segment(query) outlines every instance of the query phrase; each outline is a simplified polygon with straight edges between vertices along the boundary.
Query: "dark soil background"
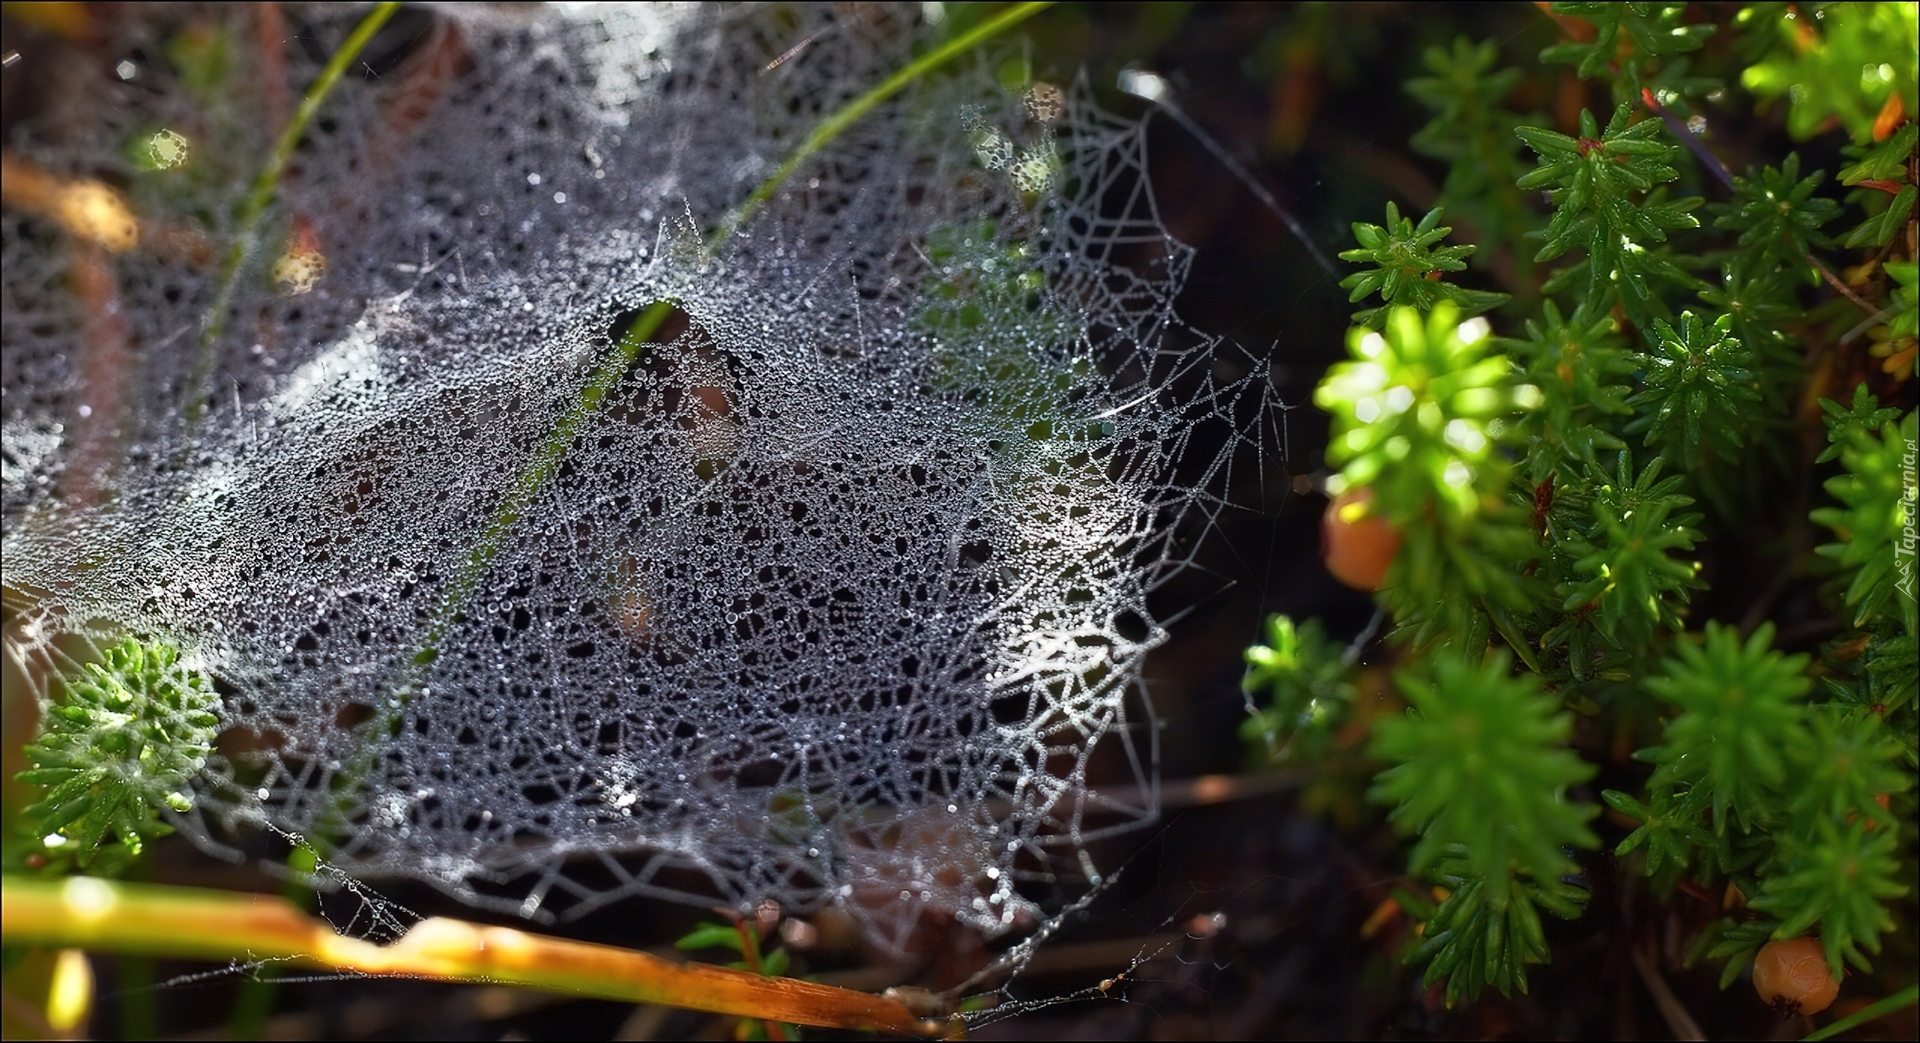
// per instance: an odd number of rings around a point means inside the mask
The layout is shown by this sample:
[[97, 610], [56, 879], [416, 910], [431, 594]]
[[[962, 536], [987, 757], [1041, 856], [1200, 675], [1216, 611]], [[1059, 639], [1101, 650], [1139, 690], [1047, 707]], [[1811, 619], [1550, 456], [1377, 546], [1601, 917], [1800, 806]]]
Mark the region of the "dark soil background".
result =
[[[1115, 881], [1038, 952], [977, 1039], [1225, 1039], [1259, 1037], [1674, 1038], [1654, 990], [1666, 988], [1709, 1038], [1799, 1038], [1812, 1023], [1769, 1015], [1744, 981], [1720, 991], [1717, 966], [1684, 967], [1686, 915], [1658, 905], [1605, 854], [1583, 853], [1594, 898], [1583, 920], [1548, 925], [1557, 960], [1531, 973], [1531, 994], [1448, 1010], [1397, 957], [1410, 928], [1403, 918], [1373, 915], [1402, 878], [1404, 847], [1364, 799], [1368, 767], [1343, 761], [1313, 774], [1253, 769], [1237, 729], [1245, 717], [1241, 654], [1270, 612], [1319, 617], [1338, 640], [1360, 636], [1374, 615], [1370, 598], [1337, 585], [1319, 563], [1318, 520], [1326, 502], [1311, 490], [1326, 436], [1325, 420], [1308, 403], [1314, 384], [1343, 348], [1351, 308], [1331, 275], [1242, 181], [1170, 117], [1150, 116], [1153, 181], [1168, 229], [1198, 252], [1179, 311], [1195, 328], [1232, 339], [1269, 368], [1286, 410], [1262, 468], [1245, 467], [1230, 494], [1244, 508], [1198, 539], [1200, 565], [1161, 593], [1161, 618], [1181, 616], [1149, 669], [1166, 806], [1159, 823], [1099, 846], [1099, 865], [1124, 867]], [[1172, 98], [1290, 210], [1326, 257], [1349, 245], [1351, 221], [1379, 222], [1387, 199], [1417, 217], [1435, 198], [1445, 168], [1408, 151], [1406, 141], [1427, 117], [1400, 84], [1421, 71], [1420, 52], [1459, 36], [1500, 41], [1504, 63], [1528, 65], [1559, 31], [1533, 4], [1162, 4], [1061, 5], [1027, 24], [1035, 75], [1062, 83], [1082, 69], [1110, 109], [1142, 115], [1149, 106], [1112, 88], [1122, 67], [1150, 69], [1168, 80]], [[264, 992], [244, 971], [99, 958], [100, 995], [90, 1034], [223, 1038], [241, 992], [270, 1003], [264, 1034], [282, 1038], [733, 1038], [738, 1019], [497, 989], [326, 977], [281, 980]], [[792, 948], [797, 972], [860, 988], [953, 986], [990, 956], [978, 941], [933, 922], [906, 963], [881, 959], [825, 922], [812, 924], [812, 946]], [[629, 899], [555, 933], [662, 951], [708, 912]], [[160, 844], [153, 880], [278, 891], [256, 871], [210, 862], [181, 841]], [[1563, 114], [1607, 103], [1554, 71], [1529, 78], [1511, 100], [1518, 109]], [[386, 897], [421, 914], [489, 919], [415, 883], [374, 883]], [[1730, 112], [1731, 126], [1785, 154], [1779, 123]], [[1730, 577], [1751, 573], [1740, 533], [1708, 568]], [[1891, 939], [1880, 965], [1913, 968], [1911, 926]], [[5, 49], [54, 45], [9, 13]], [[8, 122], [31, 103], [31, 86], [7, 70]], [[1914, 1038], [1912, 1011], [1868, 1027], [1891, 1038]], [[358, 900], [332, 895], [327, 910], [351, 918]], [[141, 17], [111, 5], [88, 5], [97, 17]], [[1380, 671], [1373, 675], [1383, 709], [1392, 710]], [[1815, 150], [1802, 149], [1809, 166], [1832, 165]], [[1601, 822], [1608, 845], [1623, 831]], [[1636, 947], [1651, 971], [1635, 970]]]

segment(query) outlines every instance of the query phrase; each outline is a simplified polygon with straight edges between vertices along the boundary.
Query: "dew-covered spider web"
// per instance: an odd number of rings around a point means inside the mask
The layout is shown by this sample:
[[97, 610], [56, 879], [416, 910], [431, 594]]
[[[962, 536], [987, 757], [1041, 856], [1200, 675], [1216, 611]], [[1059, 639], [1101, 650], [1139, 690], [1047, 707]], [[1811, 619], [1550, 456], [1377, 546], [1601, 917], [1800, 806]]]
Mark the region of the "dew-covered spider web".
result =
[[[359, 12], [293, 9], [277, 38], [248, 9], [171, 8], [113, 24], [120, 75], [80, 69], [5, 146], [55, 179], [109, 185], [139, 222], [135, 246], [99, 241], [51, 208], [9, 207], [4, 218], [4, 507], [9, 656], [42, 684], [74, 650], [131, 637], [172, 645], [221, 692], [221, 734], [174, 823], [211, 851], [266, 828], [312, 839], [341, 871], [426, 879], [468, 899], [535, 915], [576, 913], [634, 893], [806, 911], [833, 904], [895, 943], [928, 910], [997, 934], [1098, 881], [1086, 844], [1155, 814], [1151, 717], [1141, 685], [1143, 658], [1163, 637], [1147, 596], [1188, 559], [1269, 392], [1172, 315], [1189, 254], [1157, 220], [1139, 127], [1100, 112], [1084, 85], [1004, 82], [1012, 43], [957, 61], [852, 124], [729, 235], [713, 235], [823, 118], [911, 61], [939, 35], [917, 6], [606, 7], [407, 10], [378, 37], [297, 150], [223, 315], [212, 315], [243, 195], [275, 133]], [[628, 366], [609, 362], [637, 315], [665, 300], [674, 311]]]

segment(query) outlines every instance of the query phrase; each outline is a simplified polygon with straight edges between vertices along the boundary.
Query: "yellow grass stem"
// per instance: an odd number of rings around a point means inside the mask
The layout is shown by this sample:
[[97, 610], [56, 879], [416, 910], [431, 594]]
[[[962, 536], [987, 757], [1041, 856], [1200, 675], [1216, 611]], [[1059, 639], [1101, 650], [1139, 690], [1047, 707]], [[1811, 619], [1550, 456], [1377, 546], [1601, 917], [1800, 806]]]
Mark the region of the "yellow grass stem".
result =
[[641, 952], [445, 918], [423, 920], [386, 946], [346, 937], [277, 896], [110, 881], [89, 877], [49, 880], [7, 876], [1, 896], [0, 932], [7, 946], [42, 945], [190, 959], [281, 961], [322, 970], [456, 982], [515, 985], [586, 997], [663, 1005], [819, 1027], [884, 1031], [919, 1036], [938, 1036], [946, 1026], [918, 1018], [893, 999], [787, 978], [770, 978], [714, 966], [677, 963]]

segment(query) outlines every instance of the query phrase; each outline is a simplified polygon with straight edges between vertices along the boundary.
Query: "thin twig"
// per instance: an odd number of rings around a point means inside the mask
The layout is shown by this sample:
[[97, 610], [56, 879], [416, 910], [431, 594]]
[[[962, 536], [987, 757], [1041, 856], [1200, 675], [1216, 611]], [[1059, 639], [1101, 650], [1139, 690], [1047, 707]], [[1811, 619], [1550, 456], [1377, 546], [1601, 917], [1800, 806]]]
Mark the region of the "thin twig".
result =
[[1878, 307], [1861, 297], [1845, 284], [1819, 260], [1808, 255], [1807, 259], [1815, 269], [1833, 288], [1870, 315], [1878, 318], [1884, 314]]
[[1387, 609], [1383, 606], [1377, 609], [1367, 626], [1353, 641], [1343, 653], [1341, 659], [1341, 665], [1346, 668], [1355, 665], [1375, 638], [1387, 616]]
[[1631, 954], [1634, 965], [1675, 1039], [1683, 1041], [1703, 1041], [1708, 1038], [1678, 999], [1650, 961], [1636, 945]]
[[1735, 185], [1733, 175], [1723, 162], [1659, 101], [1649, 88], [1642, 87], [1641, 98], [1646, 106], [1660, 117], [1674, 135], [1678, 139], [1701, 160], [1706, 167], [1731, 191]]
[[[717, 910], [730, 918], [739, 937], [742, 956], [749, 972], [763, 977], [767, 976], [760, 954], [760, 941], [758, 933], [737, 911], [723, 907]], [[778, 1022], [770, 1019], [762, 1019], [762, 1025], [770, 1040], [785, 1039], [785, 1034]]]
[[1836, 342], [1838, 346], [1845, 347], [1877, 324], [1891, 320], [1891, 315], [1884, 311], [1878, 311], [1864, 318], [1854, 327], [1850, 329]]

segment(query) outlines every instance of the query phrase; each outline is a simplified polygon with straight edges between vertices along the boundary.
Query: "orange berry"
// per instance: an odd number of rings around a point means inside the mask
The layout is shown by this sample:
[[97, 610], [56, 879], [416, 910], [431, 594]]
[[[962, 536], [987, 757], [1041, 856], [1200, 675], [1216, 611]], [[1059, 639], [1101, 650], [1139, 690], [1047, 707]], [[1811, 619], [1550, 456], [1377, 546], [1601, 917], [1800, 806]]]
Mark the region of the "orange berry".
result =
[[1832, 976], [1820, 941], [1812, 936], [1769, 942], [1758, 951], [1753, 968], [1753, 982], [1760, 997], [1768, 1006], [1786, 1015], [1813, 1014], [1826, 1009], [1837, 997], [1840, 982]]
[[1402, 538], [1400, 531], [1385, 520], [1370, 513], [1372, 490], [1361, 488], [1347, 491], [1331, 502], [1323, 518], [1322, 549], [1327, 569], [1344, 584], [1365, 591], [1377, 590], [1399, 549]]

